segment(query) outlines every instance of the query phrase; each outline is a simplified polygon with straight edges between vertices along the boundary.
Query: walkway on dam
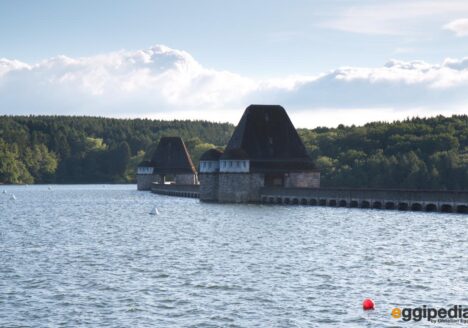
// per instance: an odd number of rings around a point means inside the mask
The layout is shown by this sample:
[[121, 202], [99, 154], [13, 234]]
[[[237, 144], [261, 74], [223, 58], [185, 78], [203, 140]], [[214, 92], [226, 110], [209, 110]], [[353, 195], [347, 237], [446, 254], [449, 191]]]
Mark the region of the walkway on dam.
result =
[[[265, 187], [260, 190], [259, 202], [266, 204], [301, 205], [357, 208], [391, 210], [412, 211], [442, 212], [449, 213], [468, 213], [468, 191], [452, 191], [418, 190], [374, 189], [330, 188], [310, 189], [312, 188], [295, 188]], [[199, 185], [169, 185], [153, 184], [151, 191], [157, 194], [172, 196], [195, 198], [199, 198]]]
[[260, 197], [262, 203], [281, 204], [323, 206], [358, 208], [368, 208], [394, 210], [410, 211], [444, 212], [451, 213], [455, 212], [460, 213], [468, 213], [468, 191], [462, 191], [409, 190], [385, 189], [362, 189], [340, 188], [323, 188], [319, 189], [301, 188], [267, 188], [262, 188]]

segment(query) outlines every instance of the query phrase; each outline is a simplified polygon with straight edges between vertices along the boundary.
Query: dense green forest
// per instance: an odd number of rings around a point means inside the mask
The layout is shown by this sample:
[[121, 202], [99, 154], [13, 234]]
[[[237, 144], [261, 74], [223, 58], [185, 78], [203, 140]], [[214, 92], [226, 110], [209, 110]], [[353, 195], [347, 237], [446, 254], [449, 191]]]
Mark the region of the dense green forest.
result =
[[[135, 178], [135, 167], [144, 157], [148, 158], [161, 136], [181, 136], [185, 141], [196, 165], [200, 155], [206, 150], [213, 147], [224, 147], [232, 134], [234, 126], [227, 123], [215, 123], [204, 121], [164, 121], [140, 119], [116, 119], [89, 117], [46, 116], [1, 116], [0, 121], [0, 183], [74, 183], [133, 182]], [[333, 128], [299, 129], [300, 134], [310, 154], [315, 160], [322, 173], [322, 186], [445, 189], [468, 189], [468, 115], [450, 117], [416, 118], [390, 123], [380, 122], [370, 123], [363, 126], [340, 126]]]
[[215, 146], [226, 144], [235, 128], [230, 124], [201, 121], [161, 121], [142, 119], [117, 119], [90, 117], [47, 116], [0, 116], [0, 183], [118, 183], [133, 182], [135, 178], [135, 167], [145, 156], [149, 156], [162, 136], [182, 136], [194, 158], [198, 158], [202, 152]]

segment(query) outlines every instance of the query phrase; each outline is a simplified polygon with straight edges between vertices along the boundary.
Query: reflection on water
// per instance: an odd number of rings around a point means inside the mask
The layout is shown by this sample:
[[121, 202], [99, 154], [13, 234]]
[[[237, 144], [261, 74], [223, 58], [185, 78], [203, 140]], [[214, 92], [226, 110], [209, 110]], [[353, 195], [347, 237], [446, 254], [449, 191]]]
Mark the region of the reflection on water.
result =
[[[391, 308], [427, 305], [442, 307], [457, 304], [468, 305], [467, 217], [463, 215], [296, 206], [232, 205], [204, 204], [197, 200], [154, 195], [146, 192], [137, 192], [135, 186], [83, 186], [2, 186], [9, 193], [0, 195], [0, 327], [16, 326], [171, 327], [325, 327], [397, 326], [403, 324], [390, 317]], [[361, 303], [368, 296], [376, 301], [376, 311], [362, 312]], [[160, 216], [148, 215], [155, 205], [159, 209]], [[418, 326], [432, 326], [421, 321]], [[9, 199], [12, 192], [17, 199]]]

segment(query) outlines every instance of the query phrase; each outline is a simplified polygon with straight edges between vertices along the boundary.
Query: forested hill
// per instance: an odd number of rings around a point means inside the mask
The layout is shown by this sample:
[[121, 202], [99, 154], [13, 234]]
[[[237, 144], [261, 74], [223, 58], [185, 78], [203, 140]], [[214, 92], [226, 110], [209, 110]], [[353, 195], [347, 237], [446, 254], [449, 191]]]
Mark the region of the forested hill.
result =
[[0, 116], [0, 183], [117, 183], [134, 181], [134, 171], [136, 166], [143, 158], [145, 153], [149, 154], [162, 136], [181, 136], [193, 155], [197, 155], [209, 148], [226, 144], [232, 133], [235, 126], [225, 123], [215, 123], [204, 121], [166, 121], [142, 119], [117, 119], [93, 117], [47, 116]]
[[[128, 182], [134, 181], [134, 169], [138, 162], [150, 155], [161, 136], [182, 136], [196, 164], [202, 152], [212, 147], [224, 147], [232, 134], [234, 126], [230, 124], [201, 121], [160, 121], [139, 119], [129, 120], [89, 117], [49, 116], [0, 116], [0, 183], [83, 183]], [[417, 118], [389, 123], [376, 122], [357, 127], [340, 126], [335, 128], [298, 129], [309, 152], [322, 171], [322, 186], [445, 189], [468, 189], [468, 115], [447, 117]]]

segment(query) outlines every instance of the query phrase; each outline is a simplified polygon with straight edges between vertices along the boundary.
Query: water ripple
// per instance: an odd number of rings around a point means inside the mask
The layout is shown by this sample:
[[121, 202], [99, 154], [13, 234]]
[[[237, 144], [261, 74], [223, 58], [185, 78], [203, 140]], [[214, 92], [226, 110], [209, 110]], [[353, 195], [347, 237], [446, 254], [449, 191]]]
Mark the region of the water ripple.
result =
[[[17, 201], [11, 201], [7, 195], [0, 195], [0, 327], [288, 327], [394, 327], [402, 324], [388, 315], [394, 306], [406, 306], [468, 304], [466, 293], [468, 289], [467, 223], [466, 216], [454, 215], [295, 206], [233, 205], [203, 204], [196, 200], [161, 196], [135, 191], [133, 186], [55, 186], [52, 191], [45, 186], [6, 186], [6, 190], [16, 195]], [[363, 312], [360, 306], [364, 297], [373, 297], [378, 304], [374, 312]], [[161, 211], [158, 217], [147, 215], [154, 205]]]

